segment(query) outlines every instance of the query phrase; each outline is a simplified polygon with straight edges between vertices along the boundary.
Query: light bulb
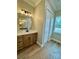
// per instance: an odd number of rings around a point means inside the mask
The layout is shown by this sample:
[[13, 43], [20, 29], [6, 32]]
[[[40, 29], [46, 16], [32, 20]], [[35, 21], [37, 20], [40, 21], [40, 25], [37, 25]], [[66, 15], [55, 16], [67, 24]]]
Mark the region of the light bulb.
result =
[[27, 16], [29, 14], [26, 13], [25, 15]]
[[33, 16], [31, 14], [28, 16]]
[[22, 14], [24, 14], [24, 11], [21, 11]]

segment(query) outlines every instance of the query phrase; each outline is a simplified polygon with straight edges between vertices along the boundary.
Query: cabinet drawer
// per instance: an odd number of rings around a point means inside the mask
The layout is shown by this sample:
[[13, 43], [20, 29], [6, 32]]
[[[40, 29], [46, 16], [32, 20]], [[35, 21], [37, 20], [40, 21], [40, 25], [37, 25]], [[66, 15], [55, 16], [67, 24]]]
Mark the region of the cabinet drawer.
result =
[[18, 36], [17, 38], [17, 42], [22, 42], [22, 36]]
[[23, 49], [23, 47], [17, 47], [17, 50], [19, 50]]
[[18, 47], [23, 46], [23, 42], [18, 42], [17, 45]]
[[18, 42], [17, 45], [17, 50], [23, 49], [23, 42]]

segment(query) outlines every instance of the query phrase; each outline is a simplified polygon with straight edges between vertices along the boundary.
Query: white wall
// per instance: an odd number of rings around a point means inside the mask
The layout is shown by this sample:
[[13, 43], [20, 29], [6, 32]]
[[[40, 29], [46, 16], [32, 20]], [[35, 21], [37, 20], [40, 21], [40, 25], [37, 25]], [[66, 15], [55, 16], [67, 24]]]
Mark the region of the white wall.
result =
[[38, 33], [38, 41], [41, 45], [42, 43], [42, 34], [44, 22], [45, 14], [45, 4], [44, 0], [43, 0], [35, 7], [34, 12], [34, 26], [36, 31], [37, 29]]

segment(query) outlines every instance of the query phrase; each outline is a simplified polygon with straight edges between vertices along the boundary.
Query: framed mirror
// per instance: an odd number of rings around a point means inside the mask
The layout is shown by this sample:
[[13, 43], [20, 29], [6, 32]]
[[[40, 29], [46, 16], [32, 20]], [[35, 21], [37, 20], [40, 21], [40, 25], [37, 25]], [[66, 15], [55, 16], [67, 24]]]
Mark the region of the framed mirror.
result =
[[32, 17], [24, 15], [25, 14], [17, 13], [18, 18], [17, 19], [17, 26], [18, 30], [26, 30], [26, 29], [30, 30], [32, 26]]

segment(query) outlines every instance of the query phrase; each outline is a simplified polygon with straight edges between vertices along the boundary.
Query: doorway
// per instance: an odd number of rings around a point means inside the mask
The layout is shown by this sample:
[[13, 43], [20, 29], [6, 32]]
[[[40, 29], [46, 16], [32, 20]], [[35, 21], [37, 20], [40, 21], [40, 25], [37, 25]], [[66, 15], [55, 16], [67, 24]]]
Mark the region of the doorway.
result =
[[43, 39], [44, 41], [43, 42], [44, 44], [48, 42], [50, 39], [49, 39], [51, 36], [53, 32], [54, 24], [54, 14], [51, 13], [49, 9], [46, 9], [46, 16], [44, 26], [44, 32]]

